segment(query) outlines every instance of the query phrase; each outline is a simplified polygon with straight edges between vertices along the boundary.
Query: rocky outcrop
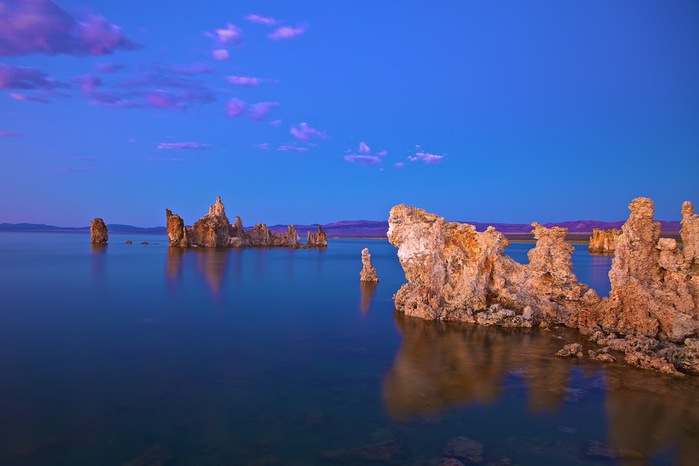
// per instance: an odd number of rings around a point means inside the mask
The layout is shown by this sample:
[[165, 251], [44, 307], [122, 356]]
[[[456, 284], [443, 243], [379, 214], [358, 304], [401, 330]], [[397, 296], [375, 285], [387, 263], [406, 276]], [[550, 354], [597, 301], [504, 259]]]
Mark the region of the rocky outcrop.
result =
[[[525, 265], [515, 262], [503, 252], [508, 243], [506, 238], [492, 227], [479, 234], [473, 226], [452, 222], [420, 209], [403, 205], [395, 206], [390, 213], [388, 239], [398, 250], [398, 256], [407, 280], [394, 296], [395, 308], [407, 315], [430, 319], [516, 327], [563, 325], [591, 334], [599, 331], [604, 336], [614, 334], [614, 339], [656, 339], [660, 344], [647, 346], [643, 353], [626, 359], [634, 365], [673, 372], [659, 362], [648, 362], [651, 353], [677, 369], [695, 371], [695, 351], [685, 343], [699, 334], [699, 274], [697, 270], [697, 255], [699, 244], [699, 219], [690, 203], [683, 204], [682, 238], [685, 246], [681, 251], [674, 239], [660, 238], [660, 224], [653, 220], [653, 201], [639, 197], [630, 204], [631, 215], [616, 238], [616, 250], [610, 274], [612, 289], [609, 298], [600, 299], [596, 292], [578, 281], [572, 270], [571, 255], [574, 249], [565, 240], [567, 230], [559, 227], [546, 228], [536, 223], [532, 224], [537, 245], [528, 253], [529, 263]], [[631, 355], [639, 346], [618, 344], [619, 350]]]
[[360, 273], [360, 281], [365, 282], [371, 282], [375, 283], [379, 281], [376, 270], [373, 266], [370, 253], [368, 248], [364, 248], [361, 252], [362, 265], [363, 265], [362, 269]]
[[307, 240], [305, 246], [307, 248], [324, 248], [328, 246], [328, 242], [326, 234], [319, 225], [316, 234], [308, 231], [307, 236]]
[[91, 221], [90, 226], [90, 242], [93, 244], [107, 244], [109, 236], [107, 227], [105, 223], [102, 218], [96, 218]]
[[[231, 224], [226, 214], [224, 205], [218, 196], [216, 201], [209, 209], [208, 213], [190, 227], [185, 227], [184, 222], [181, 217], [166, 209], [167, 229], [170, 247], [272, 247], [295, 248], [301, 247], [300, 240], [294, 226], [290, 225], [285, 233], [272, 233], [263, 222], [258, 224], [248, 231], [245, 231], [241, 218], [236, 216], [235, 223]], [[323, 232], [326, 245], [327, 241]]]
[[[690, 250], [688, 261], [674, 239], [660, 238], [660, 224], [653, 220], [654, 208], [652, 200], [645, 198], [636, 198], [629, 206], [631, 213], [617, 240], [617, 247], [609, 275], [612, 287], [609, 298], [592, 310], [581, 322], [582, 327], [627, 335], [636, 335], [678, 342], [695, 335], [699, 329], [699, 276], [693, 269], [693, 256]], [[684, 225], [689, 225], [684, 234], [691, 249], [699, 238], [692, 230], [696, 220], [690, 212], [693, 208], [689, 202], [683, 205]]]
[[596, 254], [614, 254], [616, 241], [617, 237], [621, 234], [621, 230], [615, 229], [605, 230], [594, 228], [589, 243], [588, 252]]
[[169, 240], [169, 247], [188, 247], [187, 234], [183, 219], [178, 215], [174, 214], [168, 209], [166, 209], [166, 215], [167, 233]]

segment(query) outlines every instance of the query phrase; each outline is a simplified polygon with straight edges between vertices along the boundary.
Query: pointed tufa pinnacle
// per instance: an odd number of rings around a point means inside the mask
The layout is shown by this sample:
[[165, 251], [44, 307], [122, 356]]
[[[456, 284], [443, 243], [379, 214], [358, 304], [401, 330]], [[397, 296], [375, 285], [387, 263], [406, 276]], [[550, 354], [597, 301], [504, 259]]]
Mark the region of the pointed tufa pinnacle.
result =
[[90, 235], [91, 237], [90, 242], [93, 244], [107, 244], [109, 235], [108, 234], [108, 230], [106, 225], [102, 218], [96, 218], [91, 221], [90, 226]]

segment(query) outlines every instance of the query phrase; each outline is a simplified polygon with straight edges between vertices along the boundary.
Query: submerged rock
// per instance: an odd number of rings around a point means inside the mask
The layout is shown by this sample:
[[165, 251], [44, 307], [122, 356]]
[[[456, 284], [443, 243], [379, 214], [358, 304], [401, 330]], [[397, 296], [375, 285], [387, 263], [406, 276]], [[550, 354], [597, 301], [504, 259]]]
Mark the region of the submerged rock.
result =
[[614, 254], [615, 249], [616, 239], [621, 233], [621, 230], [617, 229], [604, 230], [600, 229], [593, 229], [592, 236], [589, 243], [588, 252], [596, 254]]
[[91, 221], [90, 226], [90, 242], [93, 244], [107, 244], [109, 236], [107, 227], [105, 223], [102, 218], [96, 218]]
[[376, 270], [373, 266], [370, 253], [368, 248], [364, 248], [361, 253], [362, 263], [363, 267], [360, 273], [360, 281], [365, 282], [373, 282], [375, 283], [379, 281]]
[[[603, 337], [614, 333], [629, 344], [601, 344], [626, 353], [626, 362], [636, 366], [676, 374], [678, 369], [685, 371], [699, 371], [699, 353], [681, 342], [699, 337], [699, 219], [689, 201], [682, 206], [682, 234], [684, 249], [680, 250], [675, 240], [659, 238], [661, 225], [653, 220], [653, 202], [646, 198], [637, 198], [630, 204], [631, 215], [615, 239], [615, 255], [609, 275], [612, 287], [609, 298], [600, 299], [596, 292], [578, 281], [572, 270], [572, 246], [564, 240], [568, 230], [561, 228], [546, 228], [536, 223], [532, 224], [536, 245], [528, 254], [529, 264], [519, 264], [503, 253], [508, 240], [491, 226], [481, 234], [471, 225], [451, 222], [417, 208], [399, 204], [390, 211], [388, 239], [398, 250], [398, 257], [407, 280], [394, 296], [395, 309], [408, 315], [427, 319], [519, 327], [564, 325], [591, 334], [599, 331]], [[659, 345], [639, 350], [638, 339], [659, 340]], [[612, 355], [595, 353], [595, 359], [611, 361]]]

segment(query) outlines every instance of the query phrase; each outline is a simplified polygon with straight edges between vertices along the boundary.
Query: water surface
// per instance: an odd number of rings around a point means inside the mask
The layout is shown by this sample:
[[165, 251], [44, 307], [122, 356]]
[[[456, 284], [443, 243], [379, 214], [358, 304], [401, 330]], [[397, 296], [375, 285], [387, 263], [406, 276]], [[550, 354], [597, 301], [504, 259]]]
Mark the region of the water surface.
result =
[[[421, 321], [394, 314], [391, 296], [405, 280], [393, 247], [385, 240], [331, 240], [328, 250], [168, 250], [166, 237], [112, 235], [108, 247], [90, 247], [85, 234], [0, 233], [0, 465], [107, 465], [136, 464], [207, 465], [436, 464], [450, 438], [466, 435], [484, 444], [484, 464], [554, 465], [569, 464], [695, 464], [699, 453], [699, 412], [695, 379], [679, 380], [631, 368], [554, 357], [564, 341], [584, 341], [573, 332], [483, 328]], [[590, 256], [578, 245], [573, 258], [576, 275], [605, 296], [610, 257]], [[376, 287], [359, 285], [360, 250], [369, 247], [381, 281]], [[523, 263], [530, 244], [512, 243], [507, 252]], [[614, 459], [588, 457], [601, 444]]]

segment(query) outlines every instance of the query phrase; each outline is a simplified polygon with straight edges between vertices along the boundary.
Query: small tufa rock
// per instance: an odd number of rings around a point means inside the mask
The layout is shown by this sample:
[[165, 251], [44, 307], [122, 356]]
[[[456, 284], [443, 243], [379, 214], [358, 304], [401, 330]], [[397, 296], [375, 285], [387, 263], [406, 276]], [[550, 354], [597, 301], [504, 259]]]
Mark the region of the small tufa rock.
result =
[[360, 281], [365, 282], [371, 282], [375, 283], [379, 281], [377, 276], [377, 272], [373, 265], [371, 260], [371, 256], [368, 248], [364, 248], [361, 253], [362, 263], [363, 267], [360, 273]]
[[326, 233], [322, 230], [321, 226], [318, 226], [316, 234], [308, 231], [307, 235], [306, 248], [324, 248], [328, 246], [328, 242]]
[[90, 226], [90, 242], [93, 244], [107, 244], [109, 236], [107, 227], [105, 223], [102, 218], [96, 218], [91, 221]]
[[579, 343], [566, 344], [561, 350], [556, 353], [557, 356], [564, 357], [575, 357], [580, 358], [583, 356], [582, 347]]
[[124, 243], [127, 244], [132, 244], [134, 243], [130, 240], [128, 240]]
[[588, 252], [595, 254], [614, 254], [616, 241], [622, 230], [616, 229], [605, 230], [599, 229], [593, 229], [593, 233], [589, 243]]

